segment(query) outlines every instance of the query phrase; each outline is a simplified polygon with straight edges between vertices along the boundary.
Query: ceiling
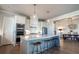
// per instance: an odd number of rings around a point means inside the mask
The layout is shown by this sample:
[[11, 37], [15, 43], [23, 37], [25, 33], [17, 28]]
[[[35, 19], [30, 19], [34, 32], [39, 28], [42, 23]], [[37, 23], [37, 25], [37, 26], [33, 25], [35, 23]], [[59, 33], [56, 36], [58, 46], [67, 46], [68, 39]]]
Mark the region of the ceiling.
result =
[[[36, 7], [36, 12], [38, 16], [38, 18], [43, 19], [47, 19], [59, 16], [60, 15], [61, 15], [71, 12], [78, 10], [79, 10], [79, 4], [37, 4]], [[0, 9], [5, 9], [5, 10], [17, 13], [23, 14], [27, 16], [32, 16], [34, 13], [34, 6], [31, 4], [0, 4]]]

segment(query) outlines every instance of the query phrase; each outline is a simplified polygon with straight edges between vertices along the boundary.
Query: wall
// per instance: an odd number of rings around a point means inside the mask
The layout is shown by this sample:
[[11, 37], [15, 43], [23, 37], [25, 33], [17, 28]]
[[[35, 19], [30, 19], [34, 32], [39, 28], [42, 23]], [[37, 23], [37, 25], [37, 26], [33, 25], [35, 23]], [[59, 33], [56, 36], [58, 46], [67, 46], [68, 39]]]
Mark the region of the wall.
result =
[[[62, 28], [63, 29], [62, 33], [64, 34], [68, 34], [70, 31], [69, 27], [68, 29], [68, 23], [69, 25], [70, 21], [69, 19], [62, 19], [64, 20], [60, 20], [56, 22], [56, 29], [58, 34], [59, 32], [58, 28]], [[73, 31], [78, 33], [79, 35], [79, 18], [75, 19], [73, 21], [74, 24], [77, 24], [77, 28], [73, 30]]]
[[0, 13], [0, 35], [4, 34], [2, 33], [3, 21], [3, 17]]
[[75, 32], [79, 33], [79, 23], [78, 25], [79, 21], [78, 18], [79, 20], [79, 10], [76, 10], [78, 11], [74, 11], [66, 14], [61, 15], [57, 17], [55, 17], [51, 19], [53, 21], [51, 22], [57, 21], [56, 28], [57, 34], [59, 35], [58, 27], [59, 29], [59, 27], [63, 27], [63, 31], [65, 31], [62, 33], [68, 33], [70, 29], [68, 27], [68, 23], [72, 21], [69, 21], [66, 19], [71, 18], [77, 21], [73, 22], [76, 23], [78, 26], [78, 28], [74, 30]]

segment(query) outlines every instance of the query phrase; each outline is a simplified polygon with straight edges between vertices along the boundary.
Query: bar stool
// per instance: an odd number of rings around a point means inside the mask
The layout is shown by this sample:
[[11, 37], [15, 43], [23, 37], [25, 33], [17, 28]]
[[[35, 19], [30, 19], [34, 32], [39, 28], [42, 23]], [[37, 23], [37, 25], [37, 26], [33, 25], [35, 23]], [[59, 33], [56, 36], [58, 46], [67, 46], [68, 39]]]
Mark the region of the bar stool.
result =
[[52, 36], [51, 41], [51, 48], [52, 48], [54, 44], [53, 42], [54, 40]]
[[[49, 43], [49, 41], [51, 40], [44, 40], [44, 41], [46, 44], [47, 49], [50, 48], [48, 47]], [[44, 46], [45, 46], [45, 45], [44, 44]]]
[[[33, 49], [32, 53], [37, 52], [35, 53], [39, 53], [39, 49], [38, 51], [40, 45], [40, 51], [41, 49], [41, 42], [36, 42], [31, 44], [34, 46]], [[36, 46], [36, 49], [37, 47], [36, 51], [34, 51]]]
[[73, 35], [71, 36], [72, 40], [75, 40], [75, 35]]
[[57, 40], [59, 38], [56, 37], [53, 38], [54, 43], [54, 47], [58, 47], [58, 46], [57, 43], [58, 45]]
[[79, 35], [74, 35], [74, 40], [77, 40], [77, 36]]
[[76, 38], [77, 41], [79, 41], [79, 35], [77, 35]]

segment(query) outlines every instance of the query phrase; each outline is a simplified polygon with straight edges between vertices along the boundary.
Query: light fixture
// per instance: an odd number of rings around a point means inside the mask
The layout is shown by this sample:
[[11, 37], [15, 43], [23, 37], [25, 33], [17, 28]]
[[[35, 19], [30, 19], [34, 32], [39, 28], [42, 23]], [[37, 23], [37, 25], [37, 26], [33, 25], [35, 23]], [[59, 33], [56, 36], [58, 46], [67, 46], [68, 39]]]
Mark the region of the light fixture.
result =
[[34, 14], [36, 14], [36, 4], [32, 4], [34, 5]]
[[63, 29], [59, 28], [61, 29], [57, 29], [61, 32]]
[[39, 26], [38, 28], [38, 19], [36, 11], [36, 6], [38, 5], [34, 4], [33, 5], [34, 9], [33, 14], [34, 15], [30, 16], [30, 30], [32, 35], [32, 33], [35, 34], [39, 33], [38, 30]]
[[72, 18], [68, 18], [69, 21], [70, 19], [69, 23], [70, 22], [68, 25], [69, 29], [71, 29], [72, 30], [77, 28], [77, 25], [74, 23]]
[[34, 18], [37, 17], [36, 10], [36, 4], [33, 4], [34, 8], [34, 12], [33, 16]]
[[50, 20], [47, 20], [47, 22], [50, 22]]
[[63, 32], [63, 28], [64, 29], [61, 25], [60, 27], [58, 27], [59, 32]]
[[26, 35], [30, 34], [30, 31], [29, 30], [25, 30], [26, 34]]

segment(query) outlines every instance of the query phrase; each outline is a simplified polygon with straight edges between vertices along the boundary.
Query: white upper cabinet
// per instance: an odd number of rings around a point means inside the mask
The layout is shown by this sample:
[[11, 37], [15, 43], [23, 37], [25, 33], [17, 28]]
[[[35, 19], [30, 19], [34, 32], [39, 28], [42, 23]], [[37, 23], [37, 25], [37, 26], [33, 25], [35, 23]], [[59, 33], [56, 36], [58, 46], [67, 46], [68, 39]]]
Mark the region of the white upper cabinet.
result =
[[15, 17], [16, 23], [23, 24], [25, 24], [26, 17], [24, 16], [16, 15]]

